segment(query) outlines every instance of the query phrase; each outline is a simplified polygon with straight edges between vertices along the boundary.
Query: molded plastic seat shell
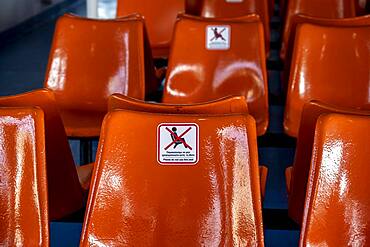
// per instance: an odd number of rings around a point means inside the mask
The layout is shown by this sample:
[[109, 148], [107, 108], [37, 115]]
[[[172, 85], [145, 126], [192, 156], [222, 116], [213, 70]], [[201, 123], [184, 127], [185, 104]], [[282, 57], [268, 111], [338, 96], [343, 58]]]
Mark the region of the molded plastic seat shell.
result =
[[304, 105], [302, 116], [297, 142], [294, 163], [292, 169], [289, 169], [291, 180], [286, 182], [289, 186], [289, 216], [297, 223], [301, 224], [303, 215], [306, 190], [308, 181], [313, 144], [314, 140], [316, 122], [320, 115], [330, 113], [336, 113], [356, 115], [365, 115], [370, 116], [370, 111], [359, 111], [351, 109], [337, 107], [328, 105], [316, 101], [312, 101]]
[[335, 19], [329, 18], [323, 18], [313, 17], [299, 14], [295, 15], [291, 19], [291, 28], [286, 41], [282, 43], [282, 47], [281, 52], [285, 54], [281, 55], [285, 58], [283, 79], [284, 87], [287, 88], [287, 82], [289, 78], [290, 64], [294, 47], [294, 42], [296, 34], [296, 29], [299, 24], [306, 23], [318, 25], [322, 26], [347, 27], [366, 26], [370, 26], [370, 15], [362, 16], [351, 18], [339, 18]]
[[54, 91], [66, 131], [67, 135], [71, 137], [99, 137], [101, 124], [107, 109], [107, 98], [114, 93], [121, 93], [139, 99], [144, 99], [146, 94], [154, 93], [157, 85], [154, 69], [151, 59], [150, 53], [145, 52], [145, 47], [148, 46], [145, 32], [144, 21], [141, 17], [133, 15], [124, 18], [112, 20], [101, 20], [89, 19], [68, 15], [64, 15], [58, 19], [54, 35], [45, 82], [45, 87]]
[[313, 150], [309, 182], [307, 190], [304, 219], [301, 234], [300, 246], [370, 246], [370, 200], [369, 192], [370, 180], [370, 168], [369, 164], [370, 156], [369, 147], [370, 133], [369, 129], [370, 123], [370, 117], [333, 114], [321, 116], [317, 122]]
[[[268, 93], [263, 34], [263, 28], [258, 16], [252, 15], [244, 17], [231, 19], [212, 19], [181, 16], [176, 23], [172, 49], [170, 55], [163, 97], [163, 102], [173, 104], [192, 104], [210, 101], [232, 95], [242, 95], [246, 98], [250, 114], [256, 119], [258, 136], [264, 134], [268, 125]], [[228, 25], [230, 29], [230, 48], [226, 50], [206, 50], [206, 27], [215, 25], [224, 26]]]
[[[244, 114], [248, 114], [248, 109], [245, 98], [242, 96], [231, 96], [219, 99], [219, 100], [203, 103], [187, 105], [177, 105], [165, 104], [151, 103], [142, 101], [122, 95], [118, 94], [113, 94], [108, 101], [108, 111], [119, 110], [125, 110], [145, 112], [151, 113], [174, 114], [230, 114], [235, 113]], [[263, 166], [260, 167], [261, 190], [262, 200], [265, 193], [265, 189], [268, 171], [267, 167]]]
[[286, 133], [291, 136], [297, 137], [303, 105], [312, 100], [317, 100], [327, 104], [343, 107], [363, 110], [370, 109], [369, 93], [370, 81], [370, 76], [369, 72], [370, 64], [369, 56], [370, 52], [370, 26], [358, 27], [337, 27], [321, 26], [309, 24], [302, 24], [297, 27], [297, 32], [288, 89], [284, 120], [284, 128]]
[[[126, 111], [115, 111], [108, 114], [104, 121], [92, 183], [82, 235], [81, 246], [98, 245], [177, 246], [195, 246], [199, 245], [214, 246], [232, 246], [236, 245], [249, 246], [263, 246], [263, 237], [256, 133], [254, 119], [248, 115], [229, 115], [225, 116], [152, 114]], [[157, 160], [157, 127], [162, 123], [196, 123], [199, 127], [199, 162], [194, 165], [160, 165]]]
[[260, 17], [263, 24], [265, 45], [266, 52], [268, 55], [270, 44], [270, 28], [269, 7], [268, 0], [253, 0], [235, 1], [215, 0], [197, 0], [203, 3], [197, 6], [202, 8], [198, 11], [202, 17], [211, 18], [227, 18], [240, 17], [252, 14], [258, 14]]
[[44, 113], [45, 129], [40, 131], [45, 131], [45, 151], [47, 171], [48, 184], [49, 214], [51, 219], [58, 219], [68, 215], [82, 208], [83, 204], [83, 194], [70, 148], [58, 110], [53, 92], [47, 89], [41, 89], [32, 92], [11, 96], [0, 97], [0, 107], [38, 107], [42, 109]]
[[108, 104], [108, 111], [124, 109], [125, 110], [137, 111], [153, 113], [186, 114], [228, 114], [233, 113], [248, 114], [248, 109], [245, 98], [242, 96], [232, 96], [223, 98], [218, 100], [205, 103], [194, 104], [190, 105], [177, 105], [165, 104], [151, 103], [142, 101], [122, 95], [114, 94], [109, 97]]
[[123, 17], [134, 13], [138, 13], [144, 17], [146, 25], [148, 29], [149, 38], [152, 49], [153, 55], [156, 58], [167, 58], [171, 42], [173, 30], [177, 15], [185, 12], [186, 0], [157, 0], [155, 1], [151, 0], [117, 0], [117, 17]]
[[43, 113], [40, 109], [32, 108], [0, 108], [0, 214], [0, 246], [49, 246], [48, 204], [47, 191], [47, 184], [45, 160], [45, 149], [44, 122]]
[[296, 14], [300, 14], [309, 16], [313, 17], [334, 19], [337, 18], [350, 18], [356, 16], [355, 9], [354, 1], [344, 0], [289, 0], [287, 3], [287, 8], [285, 16], [285, 19], [282, 36], [282, 46], [280, 56], [282, 60], [285, 60], [285, 51], [289, 36], [292, 29], [292, 20]]

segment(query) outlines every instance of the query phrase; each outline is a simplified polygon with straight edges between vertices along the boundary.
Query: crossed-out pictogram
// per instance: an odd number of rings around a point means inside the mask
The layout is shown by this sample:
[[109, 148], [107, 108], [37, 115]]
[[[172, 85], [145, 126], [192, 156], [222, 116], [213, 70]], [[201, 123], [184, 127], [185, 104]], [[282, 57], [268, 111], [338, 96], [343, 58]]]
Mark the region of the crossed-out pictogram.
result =
[[190, 127], [186, 130], [180, 135], [176, 135], [178, 134], [174, 132], [176, 131], [171, 131], [168, 127], [164, 128], [170, 133], [172, 140], [172, 142], [165, 147], [164, 150], [166, 150], [171, 147], [171, 146], [175, 144], [175, 148], [178, 144], [182, 143], [185, 147], [186, 148], [190, 148], [188, 149], [192, 150], [192, 147], [186, 143], [185, 139], [183, 138], [182, 137], [186, 135], [191, 129], [191, 127]]
[[219, 38], [223, 40], [223, 41], [227, 41], [226, 40], [223, 36], [222, 34], [226, 29], [227, 28], [223, 28], [219, 33], [216, 26], [215, 28], [211, 28], [212, 32], [213, 30], [214, 36], [210, 41], [211, 41], [211, 42], [215, 40], [217, 41]]

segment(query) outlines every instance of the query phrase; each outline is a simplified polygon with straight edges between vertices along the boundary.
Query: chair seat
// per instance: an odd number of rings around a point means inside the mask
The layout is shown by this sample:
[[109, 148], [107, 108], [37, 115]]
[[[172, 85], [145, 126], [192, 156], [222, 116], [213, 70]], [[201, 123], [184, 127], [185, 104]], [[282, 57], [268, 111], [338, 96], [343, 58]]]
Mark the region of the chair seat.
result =
[[102, 122], [106, 112], [96, 111], [85, 111], [75, 109], [71, 110], [61, 110], [61, 115], [67, 136], [72, 137], [78, 138], [83, 137], [87, 138], [96, 137], [100, 136], [100, 130]]
[[[118, 110], [108, 113], [103, 124], [99, 149], [92, 179], [80, 246], [263, 246], [263, 230], [257, 150], [257, 142], [254, 118], [246, 114], [209, 115], [203, 114], [165, 114]], [[174, 140], [170, 137], [174, 135], [178, 137]]]
[[370, 77], [368, 72], [369, 64], [369, 40], [370, 26], [357, 26], [342, 28], [338, 26], [323, 26], [314, 24], [304, 23], [298, 26], [296, 30], [296, 36], [290, 71], [290, 76], [284, 118], [284, 127], [285, 133], [293, 137], [297, 137], [301, 119], [304, 104], [314, 100], [320, 101], [327, 104], [345, 108], [349, 108], [361, 110], [370, 110], [370, 104], [368, 93]]
[[370, 138], [369, 128], [370, 124], [370, 117], [341, 114], [328, 114], [319, 116], [317, 121], [312, 154], [311, 165], [306, 194], [305, 209], [300, 239], [300, 246], [369, 246], [370, 240], [370, 208], [369, 185], [370, 169], [369, 165], [370, 154], [368, 146]]
[[112, 93], [121, 93], [139, 99], [144, 99], [146, 94], [151, 95], [157, 92], [158, 82], [155, 76], [155, 71], [152, 61], [143, 17], [139, 15], [130, 15], [126, 17], [113, 20], [99, 20], [84, 18], [67, 14], [58, 18], [52, 43], [44, 86], [54, 92], [56, 101], [63, 120], [68, 137], [82, 137], [87, 138], [99, 136], [101, 123], [107, 109], [106, 101]]
[[146, 28], [148, 32], [148, 37], [150, 41], [152, 52], [154, 58], [168, 58], [172, 35], [173, 27], [178, 13], [183, 13], [185, 10], [185, 0], [159, 0], [155, 1], [151, 0], [117, 0], [117, 17], [122, 17], [136, 13], [140, 13], [145, 19]]
[[328, 0], [324, 1], [320, 0], [293, 0], [289, 1], [286, 1], [286, 9], [282, 8], [285, 15], [285, 19], [284, 24], [282, 31], [282, 47], [281, 51], [280, 56], [283, 61], [286, 59], [285, 54], [286, 45], [290, 34], [294, 25], [294, 19], [293, 21], [295, 15], [301, 14], [313, 17], [334, 19], [337, 18], [348, 18], [356, 16], [355, 11], [354, 1], [342, 0]]
[[[252, 15], [236, 18], [205, 18], [186, 15], [180, 15], [176, 23], [168, 65], [166, 80], [164, 86], [162, 102], [168, 104], [191, 104], [202, 103], [233, 95], [241, 95], [245, 97], [248, 105], [249, 113], [255, 118], [257, 126], [257, 134], [262, 135], [266, 132], [269, 120], [268, 107], [268, 92], [265, 50], [263, 43], [263, 26], [258, 15]], [[217, 35], [220, 39], [220, 35], [227, 35], [223, 42], [214, 41]], [[247, 32], [254, 35], [245, 35]]]
[[44, 114], [41, 109], [33, 107], [16, 107], [8, 108], [0, 107], [0, 128], [1, 132], [0, 137], [0, 202], [0, 246], [40, 246], [44, 247], [49, 246], [49, 232], [48, 221], [49, 217], [48, 202], [48, 189], [47, 172], [45, 152], [45, 135]]
[[301, 123], [299, 129], [293, 166], [286, 169], [286, 181], [289, 195], [288, 206], [288, 211], [289, 217], [299, 224], [301, 224], [304, 207], [304, 203], [306, 195], [307, 185], [309, 178], [309, 172], [311, 163], [312, 149], [314, 142], [314, 137], [317, 120], [322, 114], [333, 113], [370, 116], [370, 111], [360, 111], [349, 108], [343, 108], [336, 106], [330, 105], [317, 101], [311, 101], [305, 105], [302, 114]]
[[[44, 129], [39, 131], [45, 132], [44, 140], [45, 144], [45, 154], [47, 170], [47, 187], [48, 197], [49, 219], [54, 220], [63, 218], [77, 211], [83, 207], [83, 191], [79, 182], [75, 164], [72, 155], [71, 151], [60, 115], [58, 110], [53, 91], [46, 89], [41, 89], [17, 95], [0, 97], [0, 107], [37, 107], [43, 110], [44, 116]], [[0, 175], [0, 184], [2, 178]], [[2, 165], [0, 161], [0, 167]]]

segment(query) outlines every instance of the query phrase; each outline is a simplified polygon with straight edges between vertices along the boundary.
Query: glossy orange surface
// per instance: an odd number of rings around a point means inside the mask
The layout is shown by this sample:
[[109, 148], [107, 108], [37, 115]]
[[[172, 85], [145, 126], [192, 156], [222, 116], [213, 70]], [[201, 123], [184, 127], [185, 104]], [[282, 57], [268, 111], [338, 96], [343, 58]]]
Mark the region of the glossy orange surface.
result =
[[169, 113], [176, 114], [174, 113], [185, 114], [226, 114], [233, 113], [248, 114], [248, 109], [245, 98], [242, 96], [231, 96], [223, 98], [218, 100], [205, 103], [194, 104], [190, 105], [177, 105], [165, 104], [151, 103], [142, 101], [119, 94], [115, 94], [109, 97], [108, 104], [108, 111], [122, 109], [126, 110], [146, 112], [153, 113]]
[[285, 16], [285, 20], [282, 37], [283, 42], [280, 56], [283, 61], [285, 58], [285, 45], [289, 38], [290, 33], [292, 28], [292, 20], [295, 15], [300, 14], [309, 16], [314, 17], [335, 19], [333, 18], [347, 18], [356, 16], [355, 10], [355, 6], [354, 1], [350, 0], [289, 0], [287, 4], [287, 8]]
[[144, 16], [146, 25], [148, 29], [149, 38], [154, 57], [168, 57], [169, 50], [174, 26], [178, 13], [185, 13], [185, 0], [155, 0], [157, 1], [149, 0], [117, 0], [117, 17], [123, 17], [134, 13], [138, 13]]
[[64, 129], [62, 121], [59, 115], [55, 100], [54, 95], [50, 90], [42, 89], [28, 93], [5, 97], [0, 97], [0, 107], [39, 107], [44, 111], [45, 128], [45, 150], [48, 184], [49, 211], [50, 219], [57, 219], [75, 212], [83, 206], [83, 196], [72, 155]]
[[[263, 246], [263, 235], [256, 133], [254, 119], [248, 115], [184, 115], [154, 114], [125, 111], [110, 112], [104, 121], [88, 203], [82, 235], [81, 246], [99, 245], [158, 246]], [[161, 123], [196, 123], [199, 127], [199, 156], [198, 163], [191, 165], [160, 165], [157, 160], [157, 129]]]
[[325, 26], [342, 27], [370, 26], [370, 15], [358, 17], [350, 18], [340, 18], [335, 19], [329, 18], [321, 18], [313, 17], [305, 15], [297, 14], [299, 15], [294, 15], [291, 19], [291, 29], [289, 33], [286, 41], [282, 40], [281, 56], [285, 59], [283, 77], [283, 83], [286, 84], [289, 78], [289, 73], [291, 64], [290, 63], [294, 47], [294, 42], [296, 34], [296, 29], [299, 24], [303, 23], [307, 23]]
[[[234, 95], [243, 95], [247, 100], [249, 112], [256, 119], [258, 136], [266, 132], [268, 121], [268, 112], [267, 81], [263, 35], [263, 27], [257, 15], [251, 15], [242, 18], [226, 19], [212, 19], [183, 16], [176, 22], [173, 44], [169, 61], [163, 97], [163, 103], [180, 104], [190, 104], [211, 101], [227, 96]], [[230, 48], [227, 50], [206, 50], [206, 28], [213, 25], [229, 26], [231, 31], [230, 34]], [[244, 35], [247, 33], [252, 35]]]
[[45, 158], [45, 152], [44, 119], [43, 113], [40, 109], [32, 108], [0, 108], [0, 214], [0, 246], [49, 246], [48, 204], [47, 201], [47, 184]]
[[143, 18], [132, 16], [126, 18], [111, 20], [94, 20], [68, 15], [64, 15], [58, 19], [51, 49], [45, 83], [45, 87], [54, 91], [65, 127], [68, 136], [75, 137], [90, 137], [99, 136], [101, 123], [107, 108], [107, 98], [114, 93], [120, 93], [144, 100], [145, 94], [155, 91], [156, 83], [154, 75], [154, 68], [150, 59], [150, 53], [145, 53], [146, 37]]
[[370, 179], [370, 168], [369, 164], [370, 156], [369, 147], [370, 133], [369, 129], [370, 121], [370, 116], [357, 116], [331, 114], [318, 118], [313, 151], [310, 174], [306, 200], [306, 207], [301, 234], [300, 246], [370, 246], [370, 198], [369, 193]]
[[345, 107], [365, 110], [370, 108], [370, 99], [369, 95], [370, 79], [369, 69], [370, 67], [370, 26], [358, 27], [348, 27], [344, 28], [336, 27], [321, 26], [309, 24], [302, 24], [297, 27], [297, 32], [295, 44], [295, 49], [293, 53], [284, 120], [284, 128], [286, 133], [291, 136], [297, 137], [303, 105], [312, 100], [318, 100], [322, 102], [340, 107]]
[[[142, 101], [122, 95], [118, 94], [113, 94], [108, 101], [108, 111], [119, 110], [125, 110], [145, 112], [152, 113], [175, 114], [230, 114], [235, 113], [244, 114], [248, 114], [248, 109], [245, 97], [241, 96], [231, 96], [219, 99], [219, 100], [196, 104], [184, 105], [177, 105], [165, 104], [151, 103]], [[260, 166], [261, 190], [262, 199], [264, 197], [265, 191], [266, 181], [268, 172], [268, 168], [264, 166]]]
[[270, 20], [269, 15], [269, 0], [245, 0], [232, 2], [228, 2], [224, 0], [197, 0], [202, 3], [197, 6], [202, 8], [198, 11], [202, 17], [213, 18], [227, 18], [240, 17], [245, 16], [251, 14], [258, 14], [260, 17], [263, 24], [264, 32], [265, 46], [267, 54], [270, 46], [270, 29], [269, 24]]
[[301, 224], [303, 215], [305, 197], [309, 173], [315, 130], [316, 122], [320, 115], [327, 113], [336, 113], [356, 115], [365, 115], [370, 116], [370, 111], [360, 111], [332, 106], [315, 101], [313, 101], [306, 104], [303, 109], [302, 116], [296, 147], [294, 163], [291, 172], [291, 180], [286, 181], [289, 185], [290, 182], [289, 203], [289, 216], [297, 223]]

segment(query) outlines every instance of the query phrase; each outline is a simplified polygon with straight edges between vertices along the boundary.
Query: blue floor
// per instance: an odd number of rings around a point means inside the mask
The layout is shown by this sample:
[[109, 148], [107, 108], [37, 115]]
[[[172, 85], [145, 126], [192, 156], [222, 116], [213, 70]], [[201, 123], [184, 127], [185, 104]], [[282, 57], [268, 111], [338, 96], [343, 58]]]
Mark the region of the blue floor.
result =
[[[26, 33], [20, 37], [4, 45], [0, 46], [0, 96], [16, 94], [36, 89], [42, 87], [48, 60], [48, 56], [55, 24], [55, 18], [54, 18]], [[293, 160], [295, 147], [287, 141], [282, 140], [280, 145], [280, 138], [287, 138], [283, 133], [282, 123], [284, 107], [282, 102], [270, 102], [270, 125], [268, 131], [267, 136], [273, 136], [264, 139], [270, 138], [278, 144], [270, 146], [268, 142], [259, 139], [259, 144], [262, 143], [259, 148], [259, 156], [260, 164], [266, 165], [269, 169], [264, 205], [264, 210], [282, 210], [286, 214], [287, 204], [287, 197], [284, 172], [286, 167], [292, 164]], [[81, 222], [73, 223], [53, 222], [51, 225], [51, 246], [78, 246], [81, 228]], [[276, 229], [273, 224], [265, 229], [265, 238], [266, 246], [297, 246], [299, 238], [299, 231], [294, 228], [290, 229]], [[269, 85], [270, 95], [278, 98], [281, 97], [280, 78], [279, 70], [270, 65], [269, 70]], [[84, 16], [86, 7], [84, 0], [78, 0], [65, 11]], [[80, 159], [79, 140], [70, 141], [76, 164], [80, 164]], [[111, 0], [102, 0], [112, 9], [104, 10], [100, 10], [105, 16], [115, 15], [112, 10], [115, 6]], [[275, 47], [271, 52], [269, 60], [272, 64], [278, 60], [278, 51]], [[276, 43], [279, 38], [278, 30], [272, 29], [272, 41]], [[97, 142], [93, 145], [96, 149]]]
[[[9, 42], [5, 45], [0, 47], [0, 95], [10, 95], [29, 91], [38, 88], [42, 88], [46, 69], [48, 60], [48, 56], [54, 31], [55, 21], [54, 19], [36, 28], [16, 40]], [[76, 1], [67, 11], [80, 15], [85, 15], [85, 5], [84, 1]]]
[[[52, 247], [57, 247], [78, 246], [79, 244], [82, 227], [82, 223], [70, 223], [52, 222], [50, 228], [50, 241]], [[299, 231], [285, 230], [265, 230], [264, 234], [265, 240], [265, 246], [270, 247], [288, 247], [297, 246], [299, 239]]]

